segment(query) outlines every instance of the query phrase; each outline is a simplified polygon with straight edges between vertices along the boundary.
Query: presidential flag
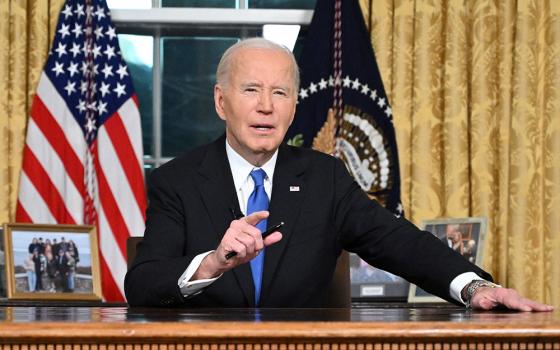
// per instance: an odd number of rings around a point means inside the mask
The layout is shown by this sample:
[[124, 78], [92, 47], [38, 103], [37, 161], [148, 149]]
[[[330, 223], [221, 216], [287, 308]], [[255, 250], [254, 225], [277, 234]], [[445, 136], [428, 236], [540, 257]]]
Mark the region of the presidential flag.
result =
[[89, 224], [97, 226], [103, 295], [106, 301], [124, 301], [123, 283], [126, 270], [126, 239], [132, 235], [142, 235], [144, 228], [146, 202], [143, 172], [143, 155], [139, 109], [129, 72], [121, 54], [115, 29], [110, 20], [110, 13], [104, 0], [67, 0], [59, 16], [55, 36], [44, 68], [41, 74], [29, 117], [16, 214], [16, 222], [72, 224]]
[[404, 215], [400, 199], [400, 183], [398, 158], [392, 111], [384, 89], [358, 0], [319, 0], [316, 6], [311, 24], [308, 31], [299, 65], [301, 70], [301, 82], [295, 119], [287, 135], [289, 144], [311, 147], [336, 156], [343, 160], [356, 181], [369, 196], [377, 200], [397, 216]]

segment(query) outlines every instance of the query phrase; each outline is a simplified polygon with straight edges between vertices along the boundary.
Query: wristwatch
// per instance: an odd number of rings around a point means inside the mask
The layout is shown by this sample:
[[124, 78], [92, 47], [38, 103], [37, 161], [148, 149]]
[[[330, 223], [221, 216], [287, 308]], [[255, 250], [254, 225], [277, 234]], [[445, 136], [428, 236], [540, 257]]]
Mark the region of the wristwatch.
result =
[[501, 286], [492, 282], [480, 279], [478, 279], [470, 282], [462, 289], [461, 294], [461, 299], [465, 302], [468, 309], [472, 308], [471, 302], [472, 298], [479, 288], [483, 287], [494, 288], [500, 288]]

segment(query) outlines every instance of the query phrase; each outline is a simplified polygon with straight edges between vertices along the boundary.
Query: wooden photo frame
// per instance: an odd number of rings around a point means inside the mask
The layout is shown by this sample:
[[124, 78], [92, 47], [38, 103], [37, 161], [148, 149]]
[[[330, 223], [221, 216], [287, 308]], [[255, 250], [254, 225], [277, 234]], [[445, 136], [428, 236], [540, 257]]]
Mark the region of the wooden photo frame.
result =
[[[422, 222], [422, 229], [433, 234], [451, 249], [458, 251], [464, 257], [471, 262], [482, 267], [483, 260], [484, 244], [486, 236], [487, 220], [485, 217], [469, 217], [467, 218], [455, 218], [451, 219], [445, 218], [440, 219], [426, 220]], [[413, 284], [410, 284], [408, 298], [408, 302], [447, 302], [438, 297], [432, 295]]]
[[381, 300], [406, 301], [408, 294], [409, 286], [409, 282], [400, 277], [380, 269], [371, 266], [366, 262], [361, 259], [358, 255], [351, 253], [349, 257], [350, 263], [351, 296], [353, 301], [368, 301]]
[[6, 262], [7, 295], [9, 299], [58, 300], [102, 300], [97, 238], [95, 226], [67, 225], [26, 224], [4, 224], [4, 235]]

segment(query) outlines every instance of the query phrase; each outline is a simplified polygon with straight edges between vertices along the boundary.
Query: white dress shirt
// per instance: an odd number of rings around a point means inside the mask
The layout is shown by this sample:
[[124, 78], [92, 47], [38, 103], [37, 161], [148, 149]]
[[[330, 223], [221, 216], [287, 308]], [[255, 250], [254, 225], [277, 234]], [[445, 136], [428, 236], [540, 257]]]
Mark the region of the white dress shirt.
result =
[[[253, 170], [258, 168], [251, 164], [235, 151], [226, 140], [226, 152], [229, 164], [231, 169], [240, 209], [244, 215], [246, 215], [247, 201], [254, 188], [254, 182], [250, 174]], [[182, 293], [185, 297], [197, 295], [206, 287], [222, 276], [221, 275], [211, 279], [205, 279], [190, 281], [196, 271], [204, 258], [213, 251], [209, 251], [198, 255], [193, 259], [178, 281]], [[272, 190], [272, 182], [278, 153], [277, 149], [272, 158], [264, 164], [260, 168], [264, 170], [267, 176], [264, 180], [264, 188], [270, 201]]]
[[[250, 175], [251, 171], [257, 168], [247, 161], [232, 148], [226, 140], [226, 153], [232, 174], [239, 203], [240, 210], [246, 215], [247, 201], [254, 188], [254, 183]], [[221, 275], [214, 278], [191, 281], [190, 280], [200, 265], [203, 259], [213, 251], [209, 251], [198, 255], [193, 259], [183, 274], [179, 277], [178, 284], [184, 297], [191, 297], [202, 292], [204, 288], [208, 286], [221, 277]], [[466, 304], [461, 297], [461, 290], [470, 282], [477, 279], [481, 279], [478, 275], [473, 272], [467, 272], [459, 275], [453, 279], [450, 285], [450, 295], [459, 302]], [[271, 158], [261, 167], [267, 175], [264, 181], [265, 190], [270, 201], [272, 190], [272, 182], [278, 153], [278, 149]]]

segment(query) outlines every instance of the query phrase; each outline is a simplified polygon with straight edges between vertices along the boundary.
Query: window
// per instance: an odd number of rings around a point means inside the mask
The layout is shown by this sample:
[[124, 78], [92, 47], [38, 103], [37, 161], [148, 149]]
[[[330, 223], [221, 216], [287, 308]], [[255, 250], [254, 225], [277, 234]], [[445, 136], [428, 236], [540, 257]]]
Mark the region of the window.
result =
[[298, 56], [316, 0], [160, 0], [109, 0], [113, 21], [117, 27], [122, 52], [128, 64], [139, 101], [142, 120], [145, 168], [147, 172], [174, 157], [216, 138], [224, 132], [224, 125], [215, 113], [213, 99], [213, 87], [215, 80], [215, 71], [219, 58], [225, 49], [241, 38], [264, 35], [274, 40], [283, 40], [286, 46], [295, 46], [294, 53]]

